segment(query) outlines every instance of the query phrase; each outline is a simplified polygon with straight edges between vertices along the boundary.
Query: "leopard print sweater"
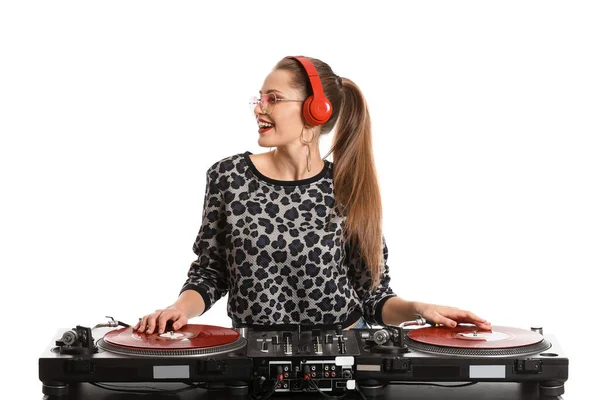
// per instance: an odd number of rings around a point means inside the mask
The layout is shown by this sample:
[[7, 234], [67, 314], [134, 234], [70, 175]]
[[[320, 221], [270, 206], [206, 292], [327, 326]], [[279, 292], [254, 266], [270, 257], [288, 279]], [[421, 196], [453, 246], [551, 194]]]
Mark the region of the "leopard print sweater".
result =
[[376, 290], [370, 290], [371, 275], [346, 244], [342, 234], [345, 218], [335, 211], [333, 187], [333, 163], [326, 160], [323, 170], [311, 178], [293, 181], [278, 181], [259, 173], [246, 151], [223, 159], [213, 164], [206, 172], [206, 186], [201, 227], [193, 246], [194, 253], [198, 256], [189, 269], [188, 278], [181, 291], [195, 290], [203, 297], [207, 311], [218, 299], [228, 293], [227, 313], [235, 326], [269, 325], [278, 324], [322, 325], [341, 324], [346, 328], [362, 316], [371, 324], [382, 325], [382, 307], [386, 300], [395, 295], [389, 285], [388, 250], [384, 238], [382, 244], [384, 263]]

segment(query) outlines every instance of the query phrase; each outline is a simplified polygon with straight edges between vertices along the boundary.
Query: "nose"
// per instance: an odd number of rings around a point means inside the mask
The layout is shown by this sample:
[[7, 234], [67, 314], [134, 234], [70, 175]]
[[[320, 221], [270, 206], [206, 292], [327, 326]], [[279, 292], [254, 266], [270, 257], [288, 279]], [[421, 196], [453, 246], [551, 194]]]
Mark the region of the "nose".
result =
[[262, 109], [262, 108], [259, 101], [256, 103], [254, 108], [253, 111], [255, 115], [260, 115], [265, 114]]

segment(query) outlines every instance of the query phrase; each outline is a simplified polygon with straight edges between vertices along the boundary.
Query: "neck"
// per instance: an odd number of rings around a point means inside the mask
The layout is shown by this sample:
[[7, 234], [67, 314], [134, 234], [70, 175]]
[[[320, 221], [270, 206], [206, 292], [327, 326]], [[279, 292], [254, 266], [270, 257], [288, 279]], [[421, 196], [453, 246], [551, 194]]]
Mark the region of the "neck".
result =
[[272, 163], [278, 172], [282, 180], [296, 180], [307, 179], [321, 172], [325, 163], [321, 158], [318, 146], [311, 146], [310, 151], [310, 171], [307, 170], [307, 148], [305, 144], [290, 151], [284, 147], [279, 147], [270, 152], [271, 159]]

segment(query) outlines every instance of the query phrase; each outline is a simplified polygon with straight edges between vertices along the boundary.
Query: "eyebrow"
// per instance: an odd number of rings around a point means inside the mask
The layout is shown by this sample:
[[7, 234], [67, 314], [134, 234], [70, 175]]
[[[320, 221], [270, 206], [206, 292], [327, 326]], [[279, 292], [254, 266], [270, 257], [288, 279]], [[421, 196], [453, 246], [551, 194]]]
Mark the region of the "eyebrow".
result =
[[[275, 89], [270, 89], [266, 91], [265, 94], [276, 92], [280, 94], [282, 94], [284, 93], [280, 91]], [[259, 92], [259, 94], [262, 94], [263, 93], [260, 89]]]

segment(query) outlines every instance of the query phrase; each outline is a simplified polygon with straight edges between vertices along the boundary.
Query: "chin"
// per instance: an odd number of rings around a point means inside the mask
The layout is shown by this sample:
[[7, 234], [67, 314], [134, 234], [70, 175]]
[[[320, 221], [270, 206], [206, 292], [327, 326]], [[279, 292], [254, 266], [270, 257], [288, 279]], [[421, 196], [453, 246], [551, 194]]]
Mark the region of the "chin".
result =
[[269, 142], [271, 141], [266, 140], [262, 140], [262, 138], [259, 138], [258, 143], [259, 146], [261, 147], [268, 148], [272, 147], [276, 147], [276, 144], [272, 143]]

